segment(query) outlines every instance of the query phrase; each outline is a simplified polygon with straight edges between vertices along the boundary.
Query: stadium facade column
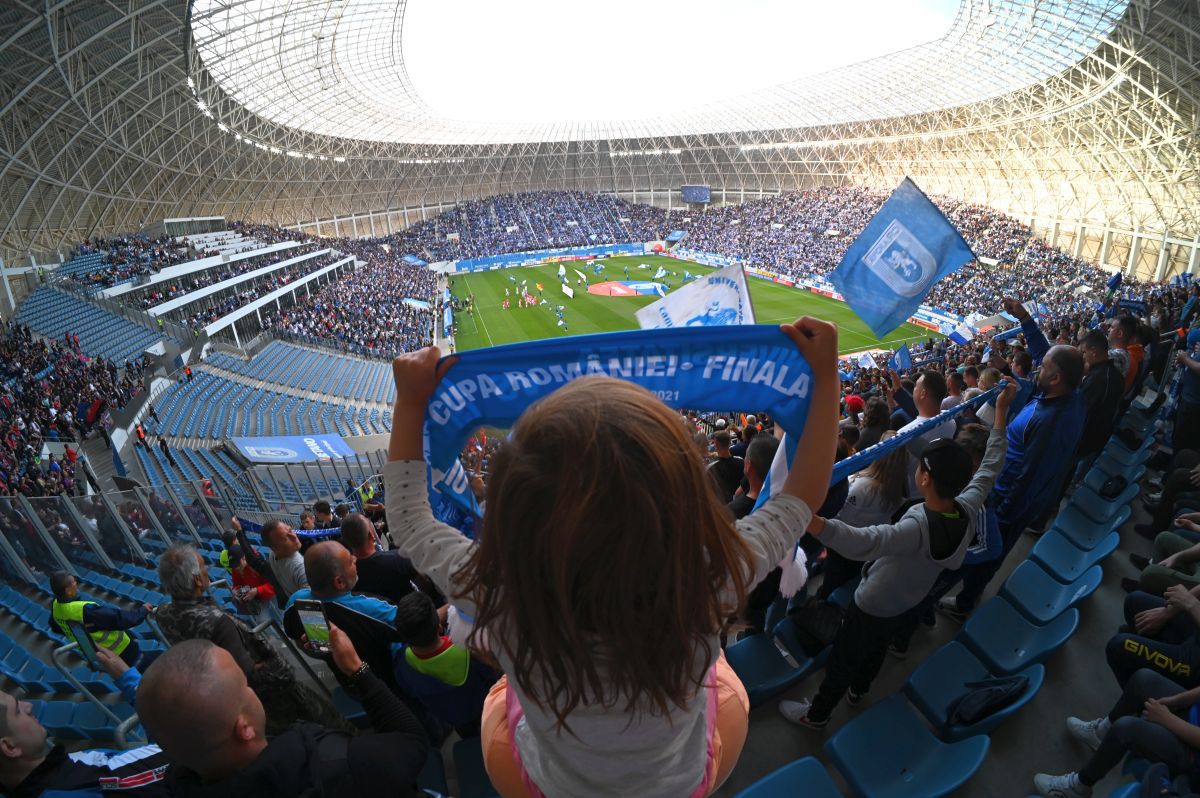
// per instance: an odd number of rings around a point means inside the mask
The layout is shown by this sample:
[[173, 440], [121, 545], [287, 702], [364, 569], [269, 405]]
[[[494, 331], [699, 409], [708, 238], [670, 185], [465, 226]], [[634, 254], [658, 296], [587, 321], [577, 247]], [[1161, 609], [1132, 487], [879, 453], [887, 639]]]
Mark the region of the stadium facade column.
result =
[[1136, 225], [1131, 235], [1131, 240], [1128, 260], [1125, 272], [1126, 276], [1134, 276], [1137, 261], [1140, 254], [1141, 244], [1141, 237], [1140, 226]]
[[1100, 252], [1099, 262], [1104, 265], [1108, 265], [1108, 259], [1110, 252], [1113, 235], [1113, 230], [1109, 227], [1104, 230]]
[[11, 315], [15, 313], [15, 302], [9, 281], [9, 273], [5, 264], [4, 259], [0, 256], [0, 279], [3, 283], [4, 291], [4, 295], [7, 303], [6, 314]]
[[1084, 224], [1081, 219], [1077, 225], [1074, 248], [1073, 249], [1073, 257], [1078, 260], [1082, 258], [1083, 245], [1086, 229]]
[[1163, 236], [1160, 245], [1158, 261], [1156, 268], [1155, 277], [1155, 281], [1162, 281], [1166, 273], [1169, 262], [1170, 245], [1168, 242], [1168, 231], [1164, 230]]
[[1192, 245], [1187, 271], [1191, 274], [1196, 274], [1197, 268], [1200, 264], [1200, 233], [1197, 233]]

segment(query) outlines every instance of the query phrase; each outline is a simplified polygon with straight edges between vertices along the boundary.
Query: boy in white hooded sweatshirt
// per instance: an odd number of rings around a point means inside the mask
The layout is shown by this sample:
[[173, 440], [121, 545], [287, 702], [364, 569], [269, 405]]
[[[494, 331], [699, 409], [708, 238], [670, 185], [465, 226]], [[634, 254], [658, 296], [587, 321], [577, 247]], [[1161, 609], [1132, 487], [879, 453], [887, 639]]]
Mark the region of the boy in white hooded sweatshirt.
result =
[[853, 527], [838, 521], [814, 517], [807, 530], [829, 548], [850, 559], [869, 562], [832, 645], [824, 679], [812, 701], [781, 701], [780, 712], [790, 721], [809, 728], [824, 729], [834, 708], [845, 694], [851, 706], [860, 703], [880, 669], [893, 636], [907, 625], [911, 612], [919, 606], [943, 569], [958, 569], [984, 520], [984, 507], [1007, 451], [1006, 431], [1008, 408], [1017, 391], [1015, 384], [1009, 383], [997, 399], [995, 419], [982, 462], [971, 477], [972, 458], [962, 446], [947, 438], [930, 441], [918, 459], [916, 483], [924, 501], [911, 507], [896, 524]]

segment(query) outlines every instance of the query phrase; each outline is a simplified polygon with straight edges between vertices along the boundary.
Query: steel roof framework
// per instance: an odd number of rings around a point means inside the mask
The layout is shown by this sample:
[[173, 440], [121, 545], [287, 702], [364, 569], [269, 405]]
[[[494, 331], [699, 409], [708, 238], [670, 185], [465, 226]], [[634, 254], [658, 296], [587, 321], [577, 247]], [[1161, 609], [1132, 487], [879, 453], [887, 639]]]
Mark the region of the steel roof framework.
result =
[[[682, 183], [705, 182], [725, 191], [775, 191], [846, 182], [890, 187], [909, 174], [928, 191], [988, 204], [1014, 213], [1194, 238], [1200, 231], [1197, 100], [1200, 95], [1200, 3], [1186, 0], [1136, 0], [1128, 4], [1000, 0], [965, 0], [952, 31], [932, 50], [912, 49], [812, 79], [671, 118], [521, 128], [531, 138], [515, 141], [511, 130], [462, 129], [457, 143], [435, 143], [449, 123], [414, 116], [401, 131], [361, 128], [384, 138], [334, 136], [296, 115], [287, 126], [252, 111], [211, 73], [194, 38], [187, 0], [24, 1], [0, 8], [0, 253], [7, 258], [68, 246], [90, 235], [129, 230], [162, 218], [213, 214], [286, 224], [371, 210], [430, 205], [505, 192], [549, 188], [623, 192], [668, 191]], [[321, 125], [343, 124], [345, 110], [329, 111]], [[946, 76], [975, 68], [957, 84]]]

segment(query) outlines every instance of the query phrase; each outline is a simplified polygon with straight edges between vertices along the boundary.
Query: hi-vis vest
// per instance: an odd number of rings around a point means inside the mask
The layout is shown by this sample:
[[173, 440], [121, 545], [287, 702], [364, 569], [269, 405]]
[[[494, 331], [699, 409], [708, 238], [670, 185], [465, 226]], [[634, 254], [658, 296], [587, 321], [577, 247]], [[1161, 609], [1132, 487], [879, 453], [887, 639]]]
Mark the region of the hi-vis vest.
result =
[[364, 484], [359, 490], [360, 505], [364, 508], [366, 507], [367, 503], [374, 499], [375, 493], [374, 485], [368, 484]]
[[[68, 624], [70, 622], [84, 624], [84, 607], [97, 602], [77, 601], [61, 603], [56, 600], [52, 603], [52, 617], [63, 633], [70, 640], [75, 642], [75, 638]], [[89, 634], [95, 645], [106, 648], [119, 656], [128, 646], [131, 640], [128, 634], [121, 630], [108, 630], [106, 631], [91, 631]]]

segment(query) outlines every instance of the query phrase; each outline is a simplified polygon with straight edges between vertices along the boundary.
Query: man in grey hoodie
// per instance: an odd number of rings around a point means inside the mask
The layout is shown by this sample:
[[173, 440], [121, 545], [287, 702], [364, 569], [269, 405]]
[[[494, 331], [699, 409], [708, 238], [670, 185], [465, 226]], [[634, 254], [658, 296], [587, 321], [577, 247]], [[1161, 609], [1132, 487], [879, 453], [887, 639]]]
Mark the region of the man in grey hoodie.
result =
[[981, 464], [971, 478], [972, 458], [962, 446], [944, 437], [930, 442], [917, 459], [916, 485], [924, 501], [911, 507], [896, 524], [856, 527], [815, 516], [807, 531], [829, 548], [850, 559], [869, 562], [832, 645], [824, 679], [812, 701], [781, 701], [779, 710], [787, 720], [809, 728], [824, 729], [834, 708], [845, 694], [851, 706], [860, 703], [880, 669], [893, 636], [907, 623], [910, 613], [919, 606], [943, 569], [958, 569], [984, 520], [984, 506], [1007, 450], [1006, 431], [1008, 409], [1018, 389], [1011, 381], [997, 399], [995, 420]]

